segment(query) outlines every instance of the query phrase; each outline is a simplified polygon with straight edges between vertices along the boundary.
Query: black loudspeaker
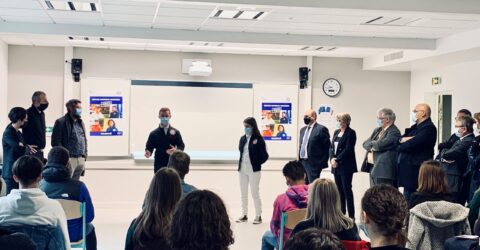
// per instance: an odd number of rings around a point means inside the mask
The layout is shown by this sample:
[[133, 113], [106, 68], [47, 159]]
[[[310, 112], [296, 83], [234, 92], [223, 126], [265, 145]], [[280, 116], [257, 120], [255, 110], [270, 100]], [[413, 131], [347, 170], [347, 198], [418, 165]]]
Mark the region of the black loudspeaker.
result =
[[79, 82], [80, 80], [80, 75], [82, 72], [82, 59], [72, 59], [71, 68], [71, 72], [73, 76], [75, 82]]
[[310, 70], [308, 67], [300, 67], [299, 70], [299, 76], [300, 88], [303, 89], [307, 87], [307, 85], [309, 77], [308, 75]]

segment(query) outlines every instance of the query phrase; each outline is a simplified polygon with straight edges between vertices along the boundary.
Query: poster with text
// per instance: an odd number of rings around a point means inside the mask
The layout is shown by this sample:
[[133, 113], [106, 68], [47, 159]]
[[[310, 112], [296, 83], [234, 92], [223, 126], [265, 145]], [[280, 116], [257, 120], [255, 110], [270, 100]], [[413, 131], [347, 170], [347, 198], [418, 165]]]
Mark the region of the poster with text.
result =
[[337, 129], [336, 126], [336, 118], [334, 114], [334, 106], [331, 104], [323, 104], [321, 105], [320, 105], [317, 111], [318, 113], [318, 117], [317, 121], [321, 124], [329, 129], [330, 135], [333, 135], [333, 132]]
[[122, 136], [123, 134], [122, 130], [123, 114], [123, 100], [122, 96], [90, 96], [89, 124], [90, 132], [90, 136]]
[[290, 141], [292, 138], [290, 134], [289, 134], [292, 128], [292, 103], [290, 102], [279, 103], [275, 102], [262, 102], [262, 112], [261, 116], [260, 129], [264, 139], [267, 140]]

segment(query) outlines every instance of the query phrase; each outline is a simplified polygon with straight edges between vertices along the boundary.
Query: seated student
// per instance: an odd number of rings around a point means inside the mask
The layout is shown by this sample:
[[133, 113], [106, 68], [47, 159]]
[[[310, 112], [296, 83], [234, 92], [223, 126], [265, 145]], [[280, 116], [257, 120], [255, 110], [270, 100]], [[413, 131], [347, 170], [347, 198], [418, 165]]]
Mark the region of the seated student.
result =
[[[305, 185], [305, 174], [303, 166], [299, 161], [290, 161], [283, 167], [283, 172], [288, 188], [286, 192], [279, 195], [274, 202], [274, 209], [270, 226], [270, 230], [265, 233], [262, 239], [262, 249], [265, 250], [278, 248], [280, 236], [280, 227], [282, 212], [286, 212], [306, 207], [308, 203], [308, 185]], [[284, 242], [286, 242], [290, 236], [291, 231], [285, 228], [284, 233]]]
[[0, 198], [0, 222], [2, 227], [26, 225], [48, 225], [60, 228], [63, 234], [64, 241], [67, 249], [70, 249], [70, 243], [65, 213], [59, 202], [48, 198], [45, 193], [38, 188], [41, 179], [41, 175], [43, 164], [39, 159], [31, 155], [21, 157], [13, 164], [13, 178], [19, 185], [19, 189], [13, 189], [9, 195]]
[[440, 162], [431, 160], [433, 161], [425, 161], [421, 166], [419, 172], [418, 182], [418, 186], [417, 192], [412, 194], [409, 209], [410, 209], [421, 203], [428, 201], [438, 201], [442, 200], [450, 202], [454, 202], [454, 198], [452, 196], [448, 191], [448, 185], [445, 174], [442, 168]]
[[345, 248], [339, 238], [334, 234], [327, 230], [323, 229], [314, 228], [310, 228], [303, 231], [297, 234], [293, 237], [289, 239], [286, 243], [284, 250], [344, 250]]
[[192, 192], [181, 200], [173, 216], [173, 222], [170, 231], [170, 239], [172, 250], [227, 250], [234, 242], [233, 233], [230, 227], [230, 222], [225, 205], [219, 196], [212, 192], [207, 190], [198, 190]]
[[478, 218], [480, 207], [480, 189], [478, 189], [474, 194], [473, 198], [472, 199], [468, 204], [469, 210], [468, 218], [470, 226], [473, 230], [473, 224], [474, 226]]
[[22, 233], [14, 232], [4, 229], [0, 229], [0, 243], [1, 249], [6, 250], [38, 250], [36, 244], [26, 235]]
[[326, 229], [332, 232], [340, 238], [340, 240], [355, 241], [360, 241], [360, 239], [357, 228], [353, 220], [344, 215], [340, 207], [340, 196], [337, 188], [335, 182], [329, 179], [316, 179], [310, 187], [308, 201], [306, 220], [299, 223], [293, 230], [292, 235], [294, 235], [303, 230], [314, 227], [319, 228]]
[[402, 247], [406, 244], [407, 239], [403, 232], [405, 219], [408, 214], [407, 202], [405, 200], [404, 196], [395, 188], [390, 185], [385, 184], [381, 184], [372, 187], [367, 190], [364, 195], [361, 202], [362, 209], [361, 218], [361, 222], [366, 231], [365, 234], [371, 239], [371, 250], [401, 250], [406, 248]]
[[[50, 151], [48, 155], [48, 161], [42, 173], [43, 180], [40, 183], [40, 189], [45, 192], [48, 197], [52, 199], [59, 199], [72, 200], [86, 203], [86, 217], [87, 227], [86, 246], [87, 250], [95, 250], [97, 244], [95, 230], [91, 223], [94, 218], [94, 209], [90, 195], [86, 186], [83, 182], [71, 179], [71, 168], [68, 166], [69, 162], [69, 153], [67, 149], [61, 146], [55, 146]], [[82, 239], [82, 219], [68, 220], [68, 229], [71, 242], [76, 242]]]
[[173, 212], [182, 194], [180, 183], [180, 177], [174, 169], [170, 168], [162, 168], [156, 172], [151, 182], [144, 201], [142, 211], [138, 217], [133, 220], [128, 230], [126, 239], [125, 250], [153, 250], [157, 249], [168, 250], [170, 249], [168, 242], [168, 230], [171, 224]]
[[189, 173], [190, 157], [189, 155], [184, 152], [180, 150], [176, 150], [170, 155], [169, 160], [167, 167], [170, 167], [175, 169], [178, 173], [181, 179], [181, 183], [182, 191], [183, 192], [182, 197], [186, 196], [189, 193], [197, 189], [193, 186], [185, 183], [184, 179], [185, 175]]

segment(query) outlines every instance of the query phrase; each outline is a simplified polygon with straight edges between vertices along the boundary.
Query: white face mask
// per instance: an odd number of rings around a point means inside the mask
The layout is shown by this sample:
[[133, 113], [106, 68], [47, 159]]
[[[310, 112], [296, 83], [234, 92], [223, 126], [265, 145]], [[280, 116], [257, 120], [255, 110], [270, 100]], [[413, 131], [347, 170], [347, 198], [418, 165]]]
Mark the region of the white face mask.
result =
[[412, 124], [415, 124], [417, 121], [416, 114], [417, 113], [413, 112], [411, 114], [411, 120]]

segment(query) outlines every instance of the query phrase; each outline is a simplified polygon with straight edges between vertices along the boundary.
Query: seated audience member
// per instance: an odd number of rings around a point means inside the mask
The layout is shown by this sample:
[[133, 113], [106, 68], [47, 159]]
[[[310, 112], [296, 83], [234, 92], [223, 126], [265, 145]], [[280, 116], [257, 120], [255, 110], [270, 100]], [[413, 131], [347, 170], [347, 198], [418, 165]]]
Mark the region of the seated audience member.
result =
[[344, 250], [345, 248], [339, 238], [334, 234], [329, 231], [324, 229], [311, 228], [303, 231], [297, 234], [286, 242], [284, 250]]
[[403, 195], [395, 188], [390, 185], [385, 184], [381, 184], [372, 187], [365, 192], [361, 202], [362, 209], [361, 218], [361, 222], [366, 230], [366, 235], [371, 239], [371, 249], [384, 250], [403, 250], [407, 239], [403, 231], [405, 219], [408, 213], [407, 204]]
[[[96, 250], [96, 236], [94, 227], [91, 223], [94, 218], [94, 207], [88, 190], [85, 184], [78, 180], [73, 180], [71, 177], [71, 169], [68, 165], [69, 163], [69, 153], [67, 149], [61, 146], [55, 146], [50, 151], [48, 155], [48, 161], [42, 173], [43, 180], [40, 183], [40, 188], [50, 199], [61, 199], [78, 201], [86, 204], [86, 219], [87, 227], [86, 246], [87, 250]], [[77, 218], [79, 219], [68, 220], [68, 229], [71, 242], [76, 242], [82, 240], [82, 227], [83, 223], [82, 218]]]
[[417, 192], [413, 193], [411, 197], [411, 203], [409, 209], [410, 209], [421, 203], [428, 201], [438, 201], [442, 200], [450, 202], [454, 202], [454, 198], [452, 196], [448, 191], [448, 185], [443, 169], [441, 168], [441, 164], [437, 161], [425, 161], [420, 168], [418, 180], [418, 186]]
[[29, 225], [47, 225], [60, 228], [62, 232], [65, 243], [67, 249], [70, 249], [70, 244], [65, 213], [59, 202], [48, 198], [44, 192], [39, 189], [39, 183], [41, 179], [43, 164], [39, 159], [34, 156], [21, 156], [13, 165], [13, 178], [19, 185], [19, 189], [13, 189], [9, 195], [0, 198], [0, 223], [2, 227]]
[[172, 219], [173, 212], [182, 194], [180, 183], [180, 178], [175, 170], [171, 168], [163, 168], [156, 172], [151, 182], [144, 201], [142, 211], [138, 217], [133, 220], [128, 230], [126, 239], [125, 250], [152, 250], [159, 249], [166, 250], [170, 249], [168, 242], [168, 232]]
[[293, 230], [292, 235], [294, 235], [303, 230], [314, 227], [319, 228], [326, 229], [332, 232], [340, 238], [340, 240], [355, 241], [360, 241], [360, 239], [357, 228], [353, 220], [344, 215], [340, 207], [340, 198], [338, 190], [335, 183], [329, 179], [316, 179], [309, 189], [309, 193], [307, 211], [306, 220], [299, 223]]
[[185, 182], [185, 176], [189, 173], [190, 157], [188, 154], [180, 150], [177, 150], [171, 154], [167, 166], [168, 167], [174, 168], [178, 173], [180, 177], [181, 181], [182, 193], [182, 197], [186, 196], [189, 193], [197, 189], [193, 186], [186, 183]]
[[36, 244], [26, 235], [22, 233], [14, 232], [4, 229], [0, 229], [0, 245], [2, 250], [38, 250]]
[[206, 190], [198, 190], [192, 192], [181, 200], [173, 216], [171, 228], [170, 233], [170, 239], [172, 250], [227, 250], [234, 242], [233, 234], [228, 214], [225, 206], [221, 198], [213, 192]]
[[475, 223], [478, 218], [480, 207], [480, 189], [476, 191], [471, 201], [470, 201], [468, 205], [469, 209], [469, 212], [468, 217], [469, 223], [472, 229], [475, 224]]
[[[305, 185], [305, 174], [303, 166], [299, 161], [290, 161], [283, 167], [283, 172], [288, 188], [286, 192], [278, 196], [274, 202], [274, 209], [270, 225], [270, 230], [265, 233], [262, 239], [262, 249], [265, 250], [278, 248], [280, 237], [280, 226], [282, 213], [307, 207], [308, 201], [308, 185]], [[284, 242], [288, 241], [291, 231], [285, 227], [284, 232]]]

